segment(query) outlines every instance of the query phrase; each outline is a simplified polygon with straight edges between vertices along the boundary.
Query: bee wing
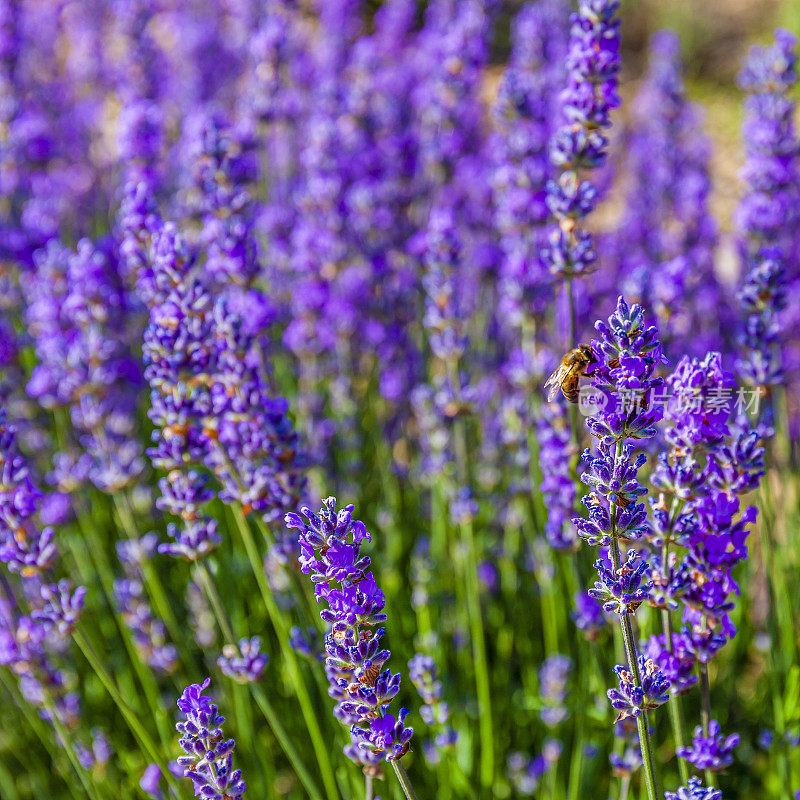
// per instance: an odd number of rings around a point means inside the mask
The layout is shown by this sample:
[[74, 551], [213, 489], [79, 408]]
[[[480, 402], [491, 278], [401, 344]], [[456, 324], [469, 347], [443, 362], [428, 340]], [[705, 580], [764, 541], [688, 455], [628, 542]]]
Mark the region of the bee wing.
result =
[[560, 388], [563, 381], [566, 377], [569, 371], [562, 363], [550, 376], [544, 385], [545, 389], [549, 389], [547, 397], [547, 402], [552, 402], [555, 398]]

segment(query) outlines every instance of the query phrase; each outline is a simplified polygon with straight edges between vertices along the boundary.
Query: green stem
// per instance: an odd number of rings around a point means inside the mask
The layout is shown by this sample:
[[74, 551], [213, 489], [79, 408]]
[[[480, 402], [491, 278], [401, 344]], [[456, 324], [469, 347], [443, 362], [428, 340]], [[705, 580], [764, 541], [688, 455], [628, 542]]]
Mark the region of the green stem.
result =
[[[655, 762], [647, 717], [647, 713], [643, 711], [636, 719], [645, 776], [645, 781], [648, 793], [649, 800], [659, 800], [659, 796], [655, 766]], [[627, 612], [619, 616], [627, 662], [636, 687], [641, 687], [641, 677], [639, 669], [630, 616]], [[611, 540], [609, 549], [614, 573], [617, 574], [621, 567], [621, 559], [617, 527], [618, 506], [612, 502], [610, 509]], [[624, 446], [624, 440], [619, 439], [616, 444], [614, 460], [616, 466], [622, 457]]]
[[326, 793], [331, 800], [338, 800], [339, 795], [330, 759], [329, 747], [323, 738], [320, 726], [294, 652], [288, 643], [288, 631], [285, 620], [280, 611], [269, 587], [260, 557], [248, 522], [240, 508], [234, 506], [233, 513], [245, 547], [249, 561], [265, 606], [276, 633], [281, 652], [294, 687], [302, 715], [306, 724], [320, 769]]
[[137, 716], [122, 696], [108, 672], [99, 658], [92, 649], [88, 641], [79, 629], [75, 629], [72, 634], [73, 639], [93, 669], [122, 714], [131, 731], [138, 740], [141, 746], [146, 750], [149, 757], [161, 767], [162, 773], [170, 786], [177, 795], [181, 796], [180, 787], [169, 769], [167, 761], [159, 751], [158, 747]]
[[[685, 744], [686, 740], [681, 704], [681, 698], [679, 694], [675, 694], [670, 697], [668, 704], [670, 720], [673, 734], [674, 744], [676, 750]], [[670, 611], [664, 607], [661, 611], [663, 630], [667, 647], [669, 653], [673, 653], [673, 635]], [[687, 784], [689, 777], [689, 770], [685, 759], [678, 757], [678, 766], [681, 782]], [[666, 537], [662, 550], [662, 566], [665, 571], [668, 567], [669, 541]]]
[[391, 762], [405, 796], [407, 800], [417, 800], [416, 795], [405, 770], [400, 760], [399, 759]]
[[[679, 694], [673, 694], [668, 702], [672, 730], [675, 748], [683, 746], [686, 742], [680, 696]], [[661, 611], [663, 629], [668, 651], [673, 653], [672, 629], [671, 618], [668, 609], [664, 608]], [[678, 758], [679, 773], [683, 784], [688, 782], [689, 775], [688, 766], [683, 758]], [[666, 565], [666, 559], [661, 563]]]
[[251, 685], [251, 691], [256, 703], [285, 753], [293, 768], [312, 800], [322, 800], [322, 795], [319, 788], [309, 772], [305, 764], [293, 744], [263, 689], [258, 685]]
[[494, 740], [492, 716], [490, 676], [488, 669], [483, 618], [480, 605], [479, 582], [472, 521], [468, 520], [461, 524], [461, 529], [467, 544], [467, 578], [466, 587], [473, 655], [475, 659], [475, 671], [476, 685], [479, 707], [479, 724], [481, 736], [481, 782], [484, 787], [490, 788], [493, 782], [494, 764]]
[[[94, 564], [107, 603], [117, 624], [119, 632], [131, 663], [143, 690], [155, 722], [162, 745], [168, 747], [171, 740], [171, 726], [163, 706], [157, 682], [149, 665], [145, 664], [140, 653], [136, 648], [131, 631], [116, 611], [114, 604], [114, 575], [101, 540], [94, 525], [79, 525], [85, 539], [89, 544], [90, 557]], [[78, 520], [82, 519], [84, 515], [79, 515]]]
[[198, 581], [206, 594], [221, 631], [225, 639], [225, 644], [230, 644], [235, 645], [237, 640], [231, 624], [229, 621], [213, 580], [210, 575], [208, 569], [203, 561], [197, 561], [195, 564], [195, 570], [199, 580]]
[[[480, 600], [480, 584], [473, 523], [470, 518], [460, 524], [461, 535], [466, 547], [466, 564], [465, 587], [475, 672], [476, 687], [479, 709], [479, 724], [481, 740], [480, 753], [480, 777], [482, 786], [488, 790], [492, 786], [494, 778], [494, 741], [490, 676], [487, 661], [485, 633]], [[454, 426], [455, 445], [459, 479], [463, 486], [469, 486], [469, 478], [466, 434], [462, 418], [458, 419]]]
[[100, 800], [100, 796], [95, 786], [89, 779], [85, 769], [81, 766], [74, 749], [74, 743], [71, 734], [58, 716], [58, 712], [54, 705], [49, 700], [44, 704], [51, 717], [51, 721], [63, 745], [62, 749], [66, 752], [67, 757], [77, 774], [82, 785], [88, 796], [94, 800]]
[[[645, 779], [649, 800], [659, 800], [655, 763], [652, 744], [647, 717], [647, 713], [643, 711], [636, 719], [643, 761]], [[619, 616], [628, 667], [633, 677], [635, 686], [641, 687], [641, 680], [631, 623], [630, 615], [626, 613]], [[614, 573], [618, 573], [621, 559], [618, 539], [616, 533], [616, 521], [617, 507], [613, 503], [611, 509], [611, 522], [612, 534], [610, 552]], [[617, 460], [621, 452], [622, 443], [617, 444]]]
[[[183, 633], [178, 623], [157, 571], [147, 559], [142, 565], [146, 586], [153, 603], [156, 612], [166, 626], [172, 640], [180, 649], [184, 640]], [[131, 538], [137, 538], [139, 529], [136, 524], [134, 514], [126, 493], [112, 495], [115, 510], [125, 535]], [[188, 653], [182, 650], [181, 655], [188, 667], [192, 663]]]
[[[711, 714], [710, 695], [710, 688], [708, 672], [708, 664], [701, 662], [698, 665], [700, 677], [701, 699], [701, 722], [704, 738], [709, 736]], [[713, 773], [707, 768], [704, 772], [706, 785], [711, 788], [715, 786]]]

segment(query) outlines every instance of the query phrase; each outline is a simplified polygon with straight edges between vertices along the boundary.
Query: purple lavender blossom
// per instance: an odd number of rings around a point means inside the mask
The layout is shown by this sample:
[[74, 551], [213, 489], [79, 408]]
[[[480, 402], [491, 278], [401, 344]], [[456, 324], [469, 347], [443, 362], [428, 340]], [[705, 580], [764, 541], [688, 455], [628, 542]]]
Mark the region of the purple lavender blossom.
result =
[[638, 745], [631, 747], [626, 747], [621, 754], [613, 753], [609, 754], [609, 761], [611, 765], [614, 776], [621, 778], [630, 778], [642, 765], [641, 751]]
[[[652, 479], [653, 484], [663, 492], [657, 502], [652, 500], [653, 526], [647, 537], [656, 548], [667, 548], [674, 542], [689, 550], [679, 561], [676, 553], [670, 553], [666, 569], [660, 556], [653, 559], [654, 603], [671, 609], [677, 600], [685, 604], [684, 618], [695, 631], [685, 647], [702, 652], [704, 664], [708, 654], [719, 649], [718, 633], [712, 633], [718, 626], [727, 638], [736, 633], [727, 613], [732, 609], [731, 595], [739, 590], [731, 571], [747, 555], [746, 536], [755, 516], [755, 508], [741, 508], [738, 496], [756, 485], [763, 471], [763, 451], [754, 432], [735, 430], [729, 421], [733, 407], [734, 377], [723, 368], [719, 353], [709, 353], [702, 359], [683, 358], [666, 381], [673, 395], [666, 407], [666, 417], [673, 424], [664, 435], [670, 449], [660, 454]], [[671, 504], [667, 503], [666, 496], [672, 496]]]
[[564, 704], [567, 694], [566, 688], [568, 677], [572, 669], [572, 661], [566, 656], [556, 654], [549, 657], [544, 661], [539, 670], [540, 696], [544, 705], [539, 714], [543, 722], [550, 727], [554, 727], [568, 717], [568, 710]]
[[143, 661], [157, 672], [169, 673], [173, 671], [178, 659], [177, 649], [166, 641], [166, 629], [163, 622], [155, 618], [145, 597], [143, 585], [135, 570], [128, 578], [114, 580], [114, 597], [116, 608], [132, 635], [134, 644]]
[[317, 660], [324, 661], [323, 646], [320, 640], [320, 636], [316, 628], [310, 628], [304, 630], [294, 625], [290, 630], [289, 635], [289, 645], [299, 654], [310, 660]]
[[561, 743], [553, 739], [545, 740], [542, 752], [534, 758], [520, 752], [514, 752], [509, 755], [507, 761], [507, 773], [510, 781], [516, 792], [522, 796], [531, 796], [535, 794], [541, 783], [542, 778], [557, 762], [561, 753]]
[[615, 571], [609, 568], [602, 559], [598, 559], [594, 565], [600, 578], [589, 591], [589, 595], [602, 604], [602, 610], [620, 615], [635, 613], [639, 606], [648, 599], [651, 586], [650, 580], [644, 578], [650, 568], [647, 559], [631, 548], [627, 554], [626, 561]]
[[738, 745], [740, 738], [738, 734], [732, 734], [726, 738], [720, 733], [720, 727], [718, 721], [711, 719], [708, 726], [708, 735], [704, 734], [702, 726], [697, 726], [694, 731], [691, 748], [686, 746], [677, 748], [676, 752], [678, 756], [694, 764], [697, 769], [718, 772], [723, 770], [733, 762], [732, 750]]
[[439, 763], [444, 751], [454, 746], [459, 735], [447, 724], [449, 719], [449, 709], [447, 703], [443, 701], [443, 687], [437, 676], [437, 670], [432, 657], [417, 653], [409, 662], [409, 677], [423, 700], [423, 705], [420, 709], [420, 715], [425, 723], [436, 732], [434, 738], [423, 743], [423, 751], [429, 764]]
[[[744, 320], [739, 340], [745, 355], [736, 368], [752, 387], [767, 387], [783, 382], [781, 345], [784, 338], [779, 316], [786, 304], [786, 283], [789, 278], [796, 279], [797, 268], [795, 252], [798, 222], [798, 177], [797, 138], [793, 121], [795, 104], [788, 93], [797, 81], [796, 37], [786, 30], [778, 29], [772, 46], [752, 48], [739, 78], [741, 86], [748, 94], [745, 104], [746, 116], [743, 125], [746, 160], [742, 173], [747, 187], [737, 213], [744, 280], [739, 294]], [[772, 424], [770, 404], [762, 404], [762, 433], [767, 434]]]
[[695, 777], [690, 777], [686, 786], [678, 788], [677, 792], [665, 791], [665, 800], [722, 800], [722, 791], [709, 787], [703, 786], [699, 778]]
[[140, 787], [147, 795], [155, 800], [162, 800], [163, 796], [160, 788], [161, 774], [161, 770], [157, 763], [151, 763], [146, 768], [139, 782]]
[[13, 572], [19, 572], [24, 578], [37, 575], [52, 567], [58, 556], [54, 539], [55, 533], [52, 527], [39, 528], [32, 519], [41, 505], [42, 495], [33, 483], [27, 463], [18, 448], [15, 427], [7, 421], [4, 410], [0, 408], [0, 560]]
[[494, 226], [500, 237], [500, 246], [503, 256], [498, 287], [500, 293], [498, 314], [502, 330], [524, 331], [532, 313], [540, 315], [552, 292], [550, 275], [540, 256], [546, 237], [545, 224], [547, 220], [546, 185], [553, 172], [549, 159], [548, 144], [557, 122], [557, 94], [564, 82], [563, 63], [566, 52], [566, 33], [567, 7], [563, 0], [549, 0], [523, 6], [517, 15], [511, 28], [512, 48], [509, 64], [503, 74], [492, 111], [496, 129], [489, 142], [494, 164], [492, 178], [494, 205]]
[[260, 272], [257, 243], [254, 233], [254, 206], [246, 186], [254, 182], [256, 175], [256, 165], [252, 138], [246, 129], [238, 129], [225, 119], [215, 115], [210, 115], [203, 120], [193, 145], [194, 181], [192, 199], [202, 223], [200, 243], [207, 251], [206, 267], [213, 279], [223, 286], [229, 283], [249, 289]]
[[47, 629], [53, 629], [64, 639], [72, 632], [83, 610], [86, 588], [82, 587], [73, 588], [69, 581], [62, 580], [57, 583], [42, 585], [40, 591], [41, 597], [44, 602], [42, 607], [32, 612], [32, 619], [40, 623]]
[[206, 433], [215, 444], [211, 449], [210, 462], [222, 486], [219, 496], [224, 502], [239, 502], [247, 512], [255, 511], [268, 523], [274, 522], [299, 506], [305, 487], [306, 458], [288, 412], [288, 404], [284, 399], [272, 397], [264, 379], [257, 338], [247, 329], [248, 304], [239, 307], [221, 297], [214, 306], [211, 332], [215, 345], [209, 381], [211, 406], [207, 413]]
[[124, 165], [126, 177], [125, 183], [134, 185], [145, 184], [150, 192], [157, 192], [163, 179], [161, 160], [165, 136], [164, 127], [165, 123], [163, 111], [159, 105], [149, 100], [140, 99], [123, 107], [118, 118], [118, 143], [120, 159]]
[[185, 689], [177, 703], [178, 707], [186, 716], [186, 720], [176, 724], [176, 729], [181, 735], [179, 742], [186, 755], [178, 757], [178, 764], [183, 767], [185, 776], [192, 779], [196, 795], [215, 800], [239, 800], [244, 795], [246, 788], [239, 769], [234, 770], [232, 764], [232, 753], [235, 746], [234, 740], [224, 740], [221, 726], [225, 720], [218, 712], [211, 696], [201, 694], [209, 685], [210, 679], [206, 678], [202, 684], [192, 684]]
[[619, 679], [619, 689], [609, 689], [607, 693], [612, 706], [620, 712], [617, 721], [630, 717], [637, 717], [644, 712], [654, 709], [666, 702], [669, 698], [669, 682], [655, 662], [647, 658], [642, 654], [638, 654], [639, 673], [642, 683], [638, 686], [633, 676], [626, 666], [618, 665], [613, 668]]
[[621, 778], [631, 778], [642, 766], [643, 762], [641, 750], [639, 743], [636, 722], [633, 717], [626, 717], [615, 722], [613, 735], [623, 743], [622, 753], [613, 752], [608, 756], [614, 776]]
[[191, 262], [187, 259], [184, 242], [174, 229], [167, 227], [160, 231], [155, 251], [161, 254], [153, 265], [153, 282], [162, 299], [152, 307], [144, 339], [145, 376], [151, 387], [151, 404], [148, 415], [156, 427], [155, 444], [148, 452], [154, 466], [167, 470], [167, 477], [158, 481], [163, 495], [156, 505], [182, 518], [183, 526], [170, 525], [168, 531], [176, 543], [161, 545], [159, 551], [193, 560], [203, 557], [220, 543], [215, 521], [210, 517], [201, 515], [200, 509], [214, 494], [206, 487], [207, 479], [195, 470], [186, 470], [186, 465], [202, 461], [208, 453], [209, 443], [204, 421], [212, 406], [209, 385], [213, 368], [214, 347], [211, 297], [199, 279], [191, 274]]
[[599, 636], [600, 632], [606, 625], [602, 607], [588, 592], [580, 592], [575, 595], [575, 609], [570, 613], [576, 626], [588, 639], [593, 640]]
[[599, 166], [605, 159], [608, 142], [602, 130], [610, 126], [609, 112], [621, 103], [617, 92], [617, 76], [620, 66], [619, 43], [619, 20], [614, 18], [620, 4], [615, 0], [581, 0], [577, 13], [572, 15], [567, 65], [567, 85], [561, 96], [562, 127], [554, 134], [550, 146], [550, 158], [561, 172], [560, 177], [547, 183], [547, 205], [557, 224], [550, 234], [550, 245], [544, 257], [553, 274], [568, 277], [586, 273], [593, 267], [596, 257], [591, 235], [577, 226], [594, 208], [597, 201], [597, 189], [590, 181], [581, 179], [579, 171]]
[[268, 656], [264, 653], [260, 652], [261, 642], [259, 637], [255, 636], [250, 639], [244, 638], [239, 641], [238, 645], [226, 644], [222, 649], [222, 654], [217, 660], [217, 664], [222, 672], [226, 675], [241, 683], [253, 683], [260, 680], [268, 661]]
[[578, 547], [579, 539], [571, 523], [576, 497], [575, 485], [570, 475], [570, 461], [574, 450], [566, 417], [561, 407], [548, 404], [536, 424], [539, 446], [539, 462], [543, 477], [540, 488], [547, 511], [547, 520], [545, 524], [545, 535], [549, 544], [557, 550], [572, 550]]
[[350, 730], [354, 738], [350, 756], [363, 752], [367, 756], [381, 755], [388, 761], [399, 759], [407, 752], [413, 731], [403, 724], [408, 711], [402, 708], [396, 716], [388, 712], [388, 706], [399, 690], [400, 674], [382, 668], [391, 655], [387, 649], [379, 649], [384, 628], [374, 628], [387, 619], [384, 609], [385, 599], [369, 570], [370, 558], [360, 554], [361, 542], [372, 540], [363, 523], [352, 518], [353, 505], [337, 511], [335, 498], [327, 498], [319, 515], [304, 507], [301, 512], [305, 520], [296, 513], [286, 514], [286, 527], [299, 531], [301, 570], [314, 581], [317, 600], [326, 606], [319, 615], [332, 627], [326, 638], [326, 672], [331, 683], [330, 694], [337, 702], [335, 714]]
[[713, 269], [713, 252], [716, 241], [716, 224], [709, 210], [710, 181], [708, 171], [710, 143], [702, 131], [700, 111], [687, 100], [680, 67], [680, 47], [678, 38], [672, 31], [662, 30], [652, 36], [650, 46], [650, 64], [647, 76], [633, 106], [634, 121], [627, 148], [633, 184], [626, 193], [626, 208], [620, 228], [617, 248], [620, 252], [618, 279], [625, 293], [634, 297], [646, 308], [652, 308], [658, 319], [664, 341], [676, 340], [693, 354], [699, 354], [713, 346], [719, 346], [719, 334], [709, 324], [704, 308], [715, 307], [721, 313], [727, 313]]
[[694, 673], [695, 659], [694, 653], [690, 650], [684, 634], [672, 633], [672, 648], [667, 648], [665, 635], [652, 635], [648, 640], [642, 651], [644, 656], [656, 664], [669, 682], [671, 694], [684, 694], [697, 684], [698, 678]]
[[133, 482], [144, 467], [135, 422], [136, 388], [141, 382], [140, 370], [133, 357], [134, 331], [130, 322], [130, 310], [111, 241], [106, 238], [94, 243], [87, 239], [80, 240], [74, 253], [52, 243], [43, 251], [36, 254], [34, 271], [24, 277], [23, 285], [28, 302], [27, 320], [31, 328], [39, 361], [28, 385], [28, 393], [47, 407], [67, 406], [81, 447], [91, 459], [88, 476], [92, 483], [105, 492], [119, 491]]

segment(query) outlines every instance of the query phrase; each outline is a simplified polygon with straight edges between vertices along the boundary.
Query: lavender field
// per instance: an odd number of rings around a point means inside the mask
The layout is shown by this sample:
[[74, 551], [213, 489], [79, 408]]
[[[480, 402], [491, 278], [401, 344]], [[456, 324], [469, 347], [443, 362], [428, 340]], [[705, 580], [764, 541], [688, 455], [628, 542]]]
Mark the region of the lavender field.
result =
[[[731, 34], [728, 0], [714, 13], [609, 0], [383, 0], [0, 0], [0, 800], [302, 800], [504, 800], [800, 800], [800, 135], [797, 127], [798, 39], [771, 21], [774, 3]], [[779, 20], [800, 29], [786, 2]]]

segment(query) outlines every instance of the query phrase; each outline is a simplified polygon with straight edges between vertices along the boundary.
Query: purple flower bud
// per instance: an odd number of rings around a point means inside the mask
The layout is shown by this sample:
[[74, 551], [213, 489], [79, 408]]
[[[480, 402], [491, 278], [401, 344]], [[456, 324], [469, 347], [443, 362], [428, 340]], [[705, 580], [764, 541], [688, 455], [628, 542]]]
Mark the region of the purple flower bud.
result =
[[641, 685], [637, 685], [633, 675], [626, 666], [618, 665], [613, 668], [619, 679], [619, 689], [609, 689], [607, 693], [612, 706], [620, 712], [616, 719], [620, 721], [628, 717], [637, 717], [644, 712], [654, 709], [666, 702], [669, 698], [669, 682], [656, 664], [640, 653], [637, 660]]
[[720, 733], [719, 723], [712, 719], [709, 723], [709, 736], [704, 735], [702, 726], [697, 726], [694, 731], [691, 747], [684, 746], [677, 748], [676, 752], [678, 756], [694, 764], [697, 769], [717, 772], [721, 771], [731, 764], [733, 760], [732, 751], [738, 745], [740, 738], [738, 734], [732, 734], [726, 738]]

